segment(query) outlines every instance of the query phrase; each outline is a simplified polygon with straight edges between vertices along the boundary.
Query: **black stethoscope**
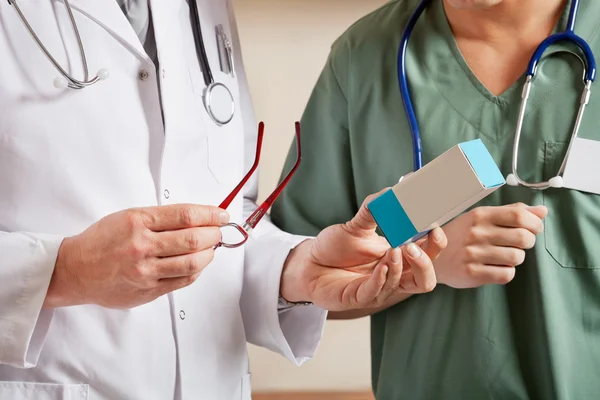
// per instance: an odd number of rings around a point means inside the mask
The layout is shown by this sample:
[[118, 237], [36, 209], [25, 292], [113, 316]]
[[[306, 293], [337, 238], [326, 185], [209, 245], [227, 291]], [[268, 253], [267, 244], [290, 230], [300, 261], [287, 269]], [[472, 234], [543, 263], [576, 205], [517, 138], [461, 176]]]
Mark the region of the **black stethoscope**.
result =
[[197, 0], [189, 0], [192, 20], [192, 26], [197, 54], [200, 62], [206, 88], [203, 94], [203, 101], [207, 112], [213, 121], [218, 125], [225, 125], [231, 121], [235, 112], [235, 102], [232, 94], [227, 86], [219, 82], [215, 82], [210, 65], [205, 46], [204, 39], [202, 34], [200, 18], [198, 12]]
[[[235, 111], [235, 103], [233, 95], [227, 86], [219, 82], [215, 82], [207, 55], [201, 28], [200, 19], [198, 12], [197, 0], [189, 0], [196, 51], [200, 62], [206, 88], [203, 94], [203, 102], [209, 116], [219, 126], [228, 124], [233, 118]], [[83, 89], [109, 77], [108, 69], [100, 69], [95, 77], [91, 79], [89, 77], [87, 60], [85, 54], [83, 43], [68, 0], [63, 0], [77, 40], [84, 68], [84, 80], [78, 80], [71, 75], [61, 66], [44, 45], [29, 23], [17, 4], [17, 0], [8, 0], [9, 5], [13, 6], [22, 22], [34, 40], [60, 74], [54, 81], [54, 87], [61, 89]]]

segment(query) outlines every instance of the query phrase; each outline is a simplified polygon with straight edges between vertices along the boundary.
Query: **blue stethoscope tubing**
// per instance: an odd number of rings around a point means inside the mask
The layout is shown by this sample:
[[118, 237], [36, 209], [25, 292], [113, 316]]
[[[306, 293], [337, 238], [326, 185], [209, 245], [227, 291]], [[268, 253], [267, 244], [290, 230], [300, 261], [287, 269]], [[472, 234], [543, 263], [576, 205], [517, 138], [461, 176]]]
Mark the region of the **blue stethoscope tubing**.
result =
[[[413, 146], [414, 164], [414, 170], [416, 171], [422, 168], [422, 143], [417, 119], [411, 99], [407, 78], [406, 65], [406, 60], [408, 44], [410, 36], [419, 18], [427, 6], [433, 0], [421, 0], [416, 9], [409, 19], [402, 35], [399, 48], [398, 57], [398, 78], [401, 97], [411, 133]], [[596, 64], [594, 56], [591, 49], [585, 40], [574, 33], [576, 19], [579, 8], [579, 0], [572, 0], [568, 19], [567, 30], [554, 34], [545, 39], [538, 47], [534, 53], [528, 65], [527, 72], [528, 78], [532, 79], [535, 74], [538, 64], [547, 48], [555, 43], [567, 41], [572, 43], [579, 47], [583, 53], [586, 66], [585, 80], [588, 82], [594, 82], [596, 75]]]

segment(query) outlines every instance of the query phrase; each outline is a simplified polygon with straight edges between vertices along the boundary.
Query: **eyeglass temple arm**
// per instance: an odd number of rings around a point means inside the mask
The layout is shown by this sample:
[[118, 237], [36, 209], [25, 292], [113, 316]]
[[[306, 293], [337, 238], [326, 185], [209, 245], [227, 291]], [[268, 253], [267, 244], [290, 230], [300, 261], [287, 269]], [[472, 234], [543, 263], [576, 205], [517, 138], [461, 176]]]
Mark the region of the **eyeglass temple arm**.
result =
[[242, 180], [234, 189], [224, 200], [219, 206], [218, 208], [227, 209], [231, 203], [252, 176], [256, 170], [259, 164], [261, 152], [263, 138], [264, 132], [264, 123], [260, 121], [259, 125], [256, 151], [254, 163], [251, 168]]
[[300, 123], [296, 121], [295, 126], [296, 133], [295, 134], [297, 153], [297, 158], [295, 164], [282, 181], [271, 194], [248, 218], [244, 226], [245, 229], [250, 230], [254, 229], [258, 223], [267, 212], [289, 182], [299, 166], [302, 158], [301, 151], [301, 136]]

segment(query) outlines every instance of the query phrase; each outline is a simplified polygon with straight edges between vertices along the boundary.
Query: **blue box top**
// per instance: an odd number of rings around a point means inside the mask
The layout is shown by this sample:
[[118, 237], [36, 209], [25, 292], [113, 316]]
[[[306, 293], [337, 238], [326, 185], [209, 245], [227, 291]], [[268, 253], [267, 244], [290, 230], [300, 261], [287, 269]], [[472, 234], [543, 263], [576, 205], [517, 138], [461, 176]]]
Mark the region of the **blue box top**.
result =
[[505, 179], [491, 155], [483, 143], [480, 139], [470, 141], [459, 144], [460, 149], [468, 160], [483, 186], [486, 188], [491, 188], [500, 186], [506, 183]]

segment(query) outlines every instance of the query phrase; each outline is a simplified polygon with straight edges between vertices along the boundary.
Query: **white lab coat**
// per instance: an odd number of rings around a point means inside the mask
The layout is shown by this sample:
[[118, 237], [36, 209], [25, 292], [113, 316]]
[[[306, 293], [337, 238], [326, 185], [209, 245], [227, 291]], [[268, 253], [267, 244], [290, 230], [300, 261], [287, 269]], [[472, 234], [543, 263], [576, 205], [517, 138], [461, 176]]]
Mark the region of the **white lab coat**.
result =
[[[160, 64], [160, 96], [154, 67], [128, 22], [114, 0], [70, 0], [87, 54], [91, 75], [101, 68], [109, 68], [111, 78], [83, 90], [54, 89], [53, 80], [58, 74], [28, 34], [14, 10], [3, 0], [0, 4], [0, 400], [157, 399], [250, 399], [250, 383], [246, 341], [277, 351], [299, 364], [313, 355], [323, 329], [325, 312], [315, 307], [298, 307], [282, 314], [277, 308], [281, 268], [290, 250], [303, 239], [280, 232], [265, 219], [243, 249], [219, 249], [214, 260], [194, 285], [131, 310], [111, 310], [92, 305], [50, 310], [41, 309], [61, 241], [66, 236], [77, 234], [104, 216], [126, 208], [189, 202], [218, 205], [248, 169], [254, 157], [256, 129], [230, 1], [199, 0], [205, 42], [215, 79], [227, 84], [236, 98], [237, 112], [231, 124], [217, 128], [204, 110], [201, 97], [204, 85], [189, 23], [189, 8], [185, 0], [151, 0]], [[60, 0], [19, 1], [24, 14], [49, 50], [76, 77], [82, 77], [82, 66], [76, 40]], [[213, 27], [221, 22], [234, 45], [236, 78], [221, 73]], [[241, 222], [255, 206], [256, 180], [229, 208], [233, 221]], [[159, 104], [163, 99], [164, 125]]]

